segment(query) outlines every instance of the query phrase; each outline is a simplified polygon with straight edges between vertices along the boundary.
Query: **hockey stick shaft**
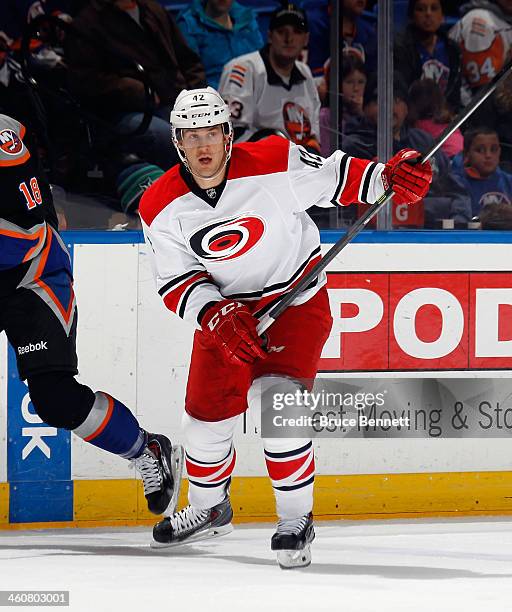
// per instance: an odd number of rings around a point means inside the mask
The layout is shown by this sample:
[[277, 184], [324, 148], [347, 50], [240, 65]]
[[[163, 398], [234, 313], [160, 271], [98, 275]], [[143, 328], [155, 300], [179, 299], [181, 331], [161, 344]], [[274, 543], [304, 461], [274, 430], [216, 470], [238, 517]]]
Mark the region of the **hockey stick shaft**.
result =
[[[305, 288], [317, 278], [332, 261], [364, 228], [369, 221], [382, 209], [393, 196], [393, 189], [388, 189], [349, 229], [345, 235], [329, 249], [329, 250], [322, 258], [289, 292], [285, 293], [282, 297], [261, 320], [256, 331], [261, 335], [282, 313]], [[467, 106], [463, 108], [441, 134], [433, 148], [417, 162], [421, 163], [427, 161], [439, 150], [446, 141], [496, 89], [501, 82], [505, 79], [512, 68], [512, 61], [503, 67], [487, 85], [482, 89], [478, 93]]]

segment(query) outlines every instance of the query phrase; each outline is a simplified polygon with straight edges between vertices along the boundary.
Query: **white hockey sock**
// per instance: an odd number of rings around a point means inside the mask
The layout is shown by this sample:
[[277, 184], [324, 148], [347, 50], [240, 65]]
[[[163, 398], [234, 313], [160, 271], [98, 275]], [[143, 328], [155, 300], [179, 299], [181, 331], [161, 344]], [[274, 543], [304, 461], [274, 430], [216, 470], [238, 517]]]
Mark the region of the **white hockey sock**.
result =
[[311, 441], [291, 439], [266, 439], [264, 443], [265, 447], [265, 458], [268, 472], [272, 482], [276, 500], [276, 511], [279, 519], [291, 519], [300, 517], [312, 511], [313, 501], [313, 491], [315, 467], [313, 446]]
[[189, 490], [188, 497], [190, 505], [199, 509], [208, 509], [220, 503], [225, 497], [229, 489], [232, 474], [236, 460], [236, 453], [232, 442], [234, 429], [239, 416], [216, 422], [204, 422], [185, 414], [183, 421], [183, 426], [186, 439], [186, 465], [189, 481]]

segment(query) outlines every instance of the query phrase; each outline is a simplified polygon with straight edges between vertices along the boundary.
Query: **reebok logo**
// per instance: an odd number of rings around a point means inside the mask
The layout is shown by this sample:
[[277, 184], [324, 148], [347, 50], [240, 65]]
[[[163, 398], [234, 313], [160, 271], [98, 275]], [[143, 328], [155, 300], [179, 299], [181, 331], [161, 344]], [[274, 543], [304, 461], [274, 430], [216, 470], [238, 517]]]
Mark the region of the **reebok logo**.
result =
[[25, 346], [19, 347], [17, 348], [18, 352], [18, 355], [21, 355], [42, 350], [48, 350], [47, 341], [41, 341], [34, 344], [31, 343]]

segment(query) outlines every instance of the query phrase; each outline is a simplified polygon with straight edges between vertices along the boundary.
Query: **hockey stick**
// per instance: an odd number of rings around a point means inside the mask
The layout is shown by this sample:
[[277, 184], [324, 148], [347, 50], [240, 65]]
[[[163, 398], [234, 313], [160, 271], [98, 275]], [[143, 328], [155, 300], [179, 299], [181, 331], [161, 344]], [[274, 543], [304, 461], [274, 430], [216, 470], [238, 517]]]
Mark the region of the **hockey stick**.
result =
[[[310, 283], [316, 279], [320, 274], [331, 262], [362, 230], [366, 225], [387, 203], [392, 197], [394, 193], [392, 189], [388, 189], [350, 228], [347, 232], [339, 241], [335, 243], [316, 265], [288, 292], [280, 299], [260, 321], [257, 328], [259, 336], [273, 324], [276, 319]], [[495, 90], [501, 81], [503, 81], [512, 68], [512, 60], [502, 68], [495, 76], [452, 121], [440, 135], [436, 144], [425, 156], [419, 159], [416, 163], [421, 163], [429, 160], [442, 146], [447, 140]]]

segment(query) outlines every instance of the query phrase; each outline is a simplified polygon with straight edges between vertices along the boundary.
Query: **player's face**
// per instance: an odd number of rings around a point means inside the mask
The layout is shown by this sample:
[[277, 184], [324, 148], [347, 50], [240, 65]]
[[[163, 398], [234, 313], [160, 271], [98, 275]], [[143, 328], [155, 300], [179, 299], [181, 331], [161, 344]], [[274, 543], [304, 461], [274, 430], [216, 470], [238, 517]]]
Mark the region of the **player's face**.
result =
[[486, 177], [495, 172], [499, 164], [501, 151], [499, 140], [497, 134], [481, 134], [475, 137], [464, 159], [466, 165], [473, 167], [482, 177]]
[[287, 60], [295, 60], [299, 58], [303, 50], [308, 45], [309, 34], [292, 25], [284, 25], [269, 32], [268, 41], [271, 47], [274, 56]]
[[345, 99], [362, 108], [364, 90], [366, 85], [367, 80], [365, 75], [356, 69], [342, 80], [342, 94]]
[[443, 22], [444, 18], [442, 7], [439, 0], [417, 0], [414, 7], [412, 18], [414, 25], [421, 31], [431, 34], [435, 33], [439, 29]]
[[189, 129], [183, 130], [182, 139], [179, 144], [184, 149], [186, 157], [192, 173], [206, 179], [215, 176], [219, 171], [224, 162], [225, 152], [225, 147], [227, 140], [223, 133], [222, 126], [218, 125], [217, 126], [194, 129]]

